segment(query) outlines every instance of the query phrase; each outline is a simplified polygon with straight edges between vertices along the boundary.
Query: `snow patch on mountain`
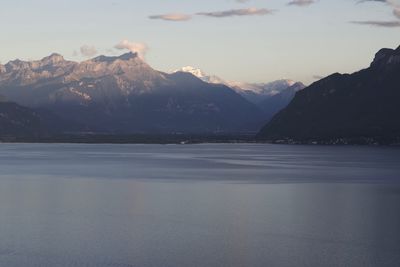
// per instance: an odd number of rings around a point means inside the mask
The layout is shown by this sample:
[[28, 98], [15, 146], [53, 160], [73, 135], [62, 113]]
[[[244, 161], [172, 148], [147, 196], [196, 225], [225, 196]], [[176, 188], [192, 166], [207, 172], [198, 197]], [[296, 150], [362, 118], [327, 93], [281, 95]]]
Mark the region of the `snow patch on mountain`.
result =
[[172, 73], [181, 72], [183, 72], [190, 73], [195, 76], [204, 81], [204, 82], [216, 84], [227, 84], [227, 81], [226, 81], [222, 79], [217, 76], [213, 75], [209, 75], [202, 71], [201, 69], [192, 67], [193, 66], [186, 66], [178, 70], [176, 70]]
[[234, 90], [252, 102], [258, 102], [264, 100], [265, 98], [274, 96], [279, 94], [288, 88], [296, 84], [296, 82], [292, 80], [288, 79], [284, 79], [266, 83], [250, 83], [234, 81], [228, 81], [214, 75], [209, 75], [200, 69], [191, 66], [187, 66], [173, 72], [185, 72], [190, 73], [195, 76], [207, 83], [222, 84], [226, 85]]

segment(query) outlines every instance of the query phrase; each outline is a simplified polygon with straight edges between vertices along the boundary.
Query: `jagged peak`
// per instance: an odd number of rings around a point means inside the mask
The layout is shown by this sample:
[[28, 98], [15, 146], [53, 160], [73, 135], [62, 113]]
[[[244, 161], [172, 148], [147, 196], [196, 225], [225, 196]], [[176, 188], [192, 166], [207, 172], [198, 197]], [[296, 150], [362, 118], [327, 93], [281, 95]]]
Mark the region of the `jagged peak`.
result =
[[61, 62], [65, 62], [65, 59], [60, 54], [54, 53], [50, 55], [41, 59], [41, 60], [28, 61], [19, 59], [12, 60], [7, 63], [7, 64], [2, 67], [6, 69], [7, 70], [14, 70], [22, 68], [36, 68], [48, 65], [53, 65], [57, 64]]
[[395, 49], [387, 48], [380, 49], [375, 55], [373, 62], [371, 63], [371, 67], [376, 67], [400, 63], [400, 45], [399, 47]]
[[29, 62], [18, 59], [17, 59], [9, 61], [7, 64], [4, 65], [5, 69], [4, 72], [10, 71], [11, 70], [15, 70], [23, 68], [28, 68], [29, 66]]
[[91, 59], [91, 61], [96, 62], [113, 62], [117, 60], [129, 61], [130, 60], [139, 58], [137, 53], [129, 52], [118, 56], [108, 56], [102, 55], [95, 58]]
[[122, 54], [122, 55], [118, 57], [118, 59], [123, 60], [127, 60], [134, 59], [138, 58], [138, 53], [134, 52], [127, 52], [129, 53]]
[[289, 87], [292, 88], [296, 90], [297, 91], [299, 91], [307, 87], [306, 86], [304, 83], [300, 82], [295, 82], [294, 84]]
[[201, 69], [190, 66], [186, 66], [174, 71], [173, 73], [179, 72], [183, 72], [190, 73], [199, 78], [203, 78], [203, 77], [207, 76]]
[[50, 58], [50, 59], [53, 58], [63, 58], [63, 56], [61, 54], [57, 53], [53, 53], [48, 56], [43, 59]]
[[375, 57], [374, 61], [378, 61], [380, 60], [386, 56], [392, 54], [394, 51], [394, 49], [388, 48], [384, 48], [380, 49], [375, 55]]
[[6, 67], [7, 65], [16, 64], [27, 63], [27, 61], [24, 61], [20, 59], [13, 59], [15, 60], [10, 60], [10, 61], [6, 63]]
[[40, 61], [46, 64], [53, 64], [65, 61], [64, 57], [61, 55], [57, 53], [53, 53], [49, 56], [45, 57]]

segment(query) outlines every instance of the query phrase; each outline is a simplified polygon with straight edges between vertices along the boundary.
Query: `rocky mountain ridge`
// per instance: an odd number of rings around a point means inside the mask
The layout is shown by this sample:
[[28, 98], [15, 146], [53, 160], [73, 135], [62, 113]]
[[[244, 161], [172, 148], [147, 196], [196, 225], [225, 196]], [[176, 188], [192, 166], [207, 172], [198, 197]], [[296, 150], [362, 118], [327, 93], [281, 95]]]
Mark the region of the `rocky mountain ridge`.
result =
[[64, 60], [60, 55], [54, 54], [41, 60], [29, 62], [17, 60], [7, 63], [0, 75], [0, 93], [10, 100], [22, 105], [33, 108], [46, 109], [64, 119], [76, 122], [95, 132], [129, 133], [144, 132], [158, 132], [162, 133], [181, 132], [241, 132], [256, 131], [264, 119], [260, 110], [227, 86], [207, 83], [190, 74], [177, 73], [169, 74], [154, 70], [134, 53], [128, 53], [117, 57], [101, 56], [78, 63]]
[[263, 140], [288, 140], [306, 142], [313, 140], [320, 142], [330, 143], [341, 142], [340, 140], [364, 140], [368, 143], [395, 143], [400, 141], [400, 46], [396, 49], [382, 49], [376, 53], [374, 60], [369, 67], [353, 74], [345, 74], [335, 73], [311, 85], [298, 93], [290, 104], [273, 118], [261, 131], [258, 136]]

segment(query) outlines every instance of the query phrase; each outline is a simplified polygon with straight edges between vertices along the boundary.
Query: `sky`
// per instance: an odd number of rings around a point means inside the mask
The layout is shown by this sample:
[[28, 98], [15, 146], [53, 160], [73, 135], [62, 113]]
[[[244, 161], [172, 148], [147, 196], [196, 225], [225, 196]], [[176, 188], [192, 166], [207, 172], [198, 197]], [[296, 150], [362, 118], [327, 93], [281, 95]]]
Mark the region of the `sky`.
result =
[[118, 55], [130, 50], [138, 51], [143, 58], [155, 69], [163, 71], [172, 71], [188, 65], [200, 68], [207, 73], [217, 75], [227, 80], [247, 82], [265, 82], [281, 79], [291, 79], [308, 83], [335, 72], [350, 73], [368, 66], [379, 49], [384, 47], [395, 48], [400, 45], [400, 0], [256, 0], [72, 0], [2, 0], [0, 12], [0, 61], [3, 65], [10, 60], [18, 59], [27, 60], [40, 59], [54, 52], [62, 54], [68, 60], [81, 61], [100, 54], [109, 55]]

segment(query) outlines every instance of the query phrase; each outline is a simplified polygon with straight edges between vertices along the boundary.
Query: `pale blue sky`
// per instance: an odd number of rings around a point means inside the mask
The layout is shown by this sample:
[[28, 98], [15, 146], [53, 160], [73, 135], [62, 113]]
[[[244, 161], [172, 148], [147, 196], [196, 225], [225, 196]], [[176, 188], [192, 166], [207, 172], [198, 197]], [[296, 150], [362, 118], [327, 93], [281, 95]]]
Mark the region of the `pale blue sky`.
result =
[[[79, 61], [86, 58], [72, 55], [74, 51], [80, 51], [80, 47], [84, 45], [94, 46], [100, 54], [110, 54], [113, 47], [122, 40], [146, 43], [149, 48], [146, 59], [150, 65], [159, 70], [168, 71], [187, 65], [198, 67], [211, 74], [215, 74], [229, 80], [256, 82], [264, 82], [282, 78], [290, 78], [308, 83], [314, 80], [313, 76], [322, 76], [335, 72], [352, 72], [368, 65], [372, 59], [374, 53], [381, 47], [396, 47], [400, 45], [400, 27], [380, 27], [348, 23], [352, 21], [400, 21], [393, 14], [393, 6], [375, 1], [359, 4], [354, 0], [320, 0], [313, 4], [301, 7], [287, 4], [290, 0], [250, 0], [244, 3], [233, 0], [145, 0], [2, 0], [0, 12], [0, 60], [3, 64], [12, 59], [38, 59], [55, 52], [63, 54], [66, 58]], [[189, 21], [169, 21], [149, 19], [149, 16], [173, 13], [181, 13], [191, 15], [200, 12], [207, 12], [249, 8], [252, 7], [274, 10], [274, 14], [217, 18], [204, 16], [195, 16]]]

